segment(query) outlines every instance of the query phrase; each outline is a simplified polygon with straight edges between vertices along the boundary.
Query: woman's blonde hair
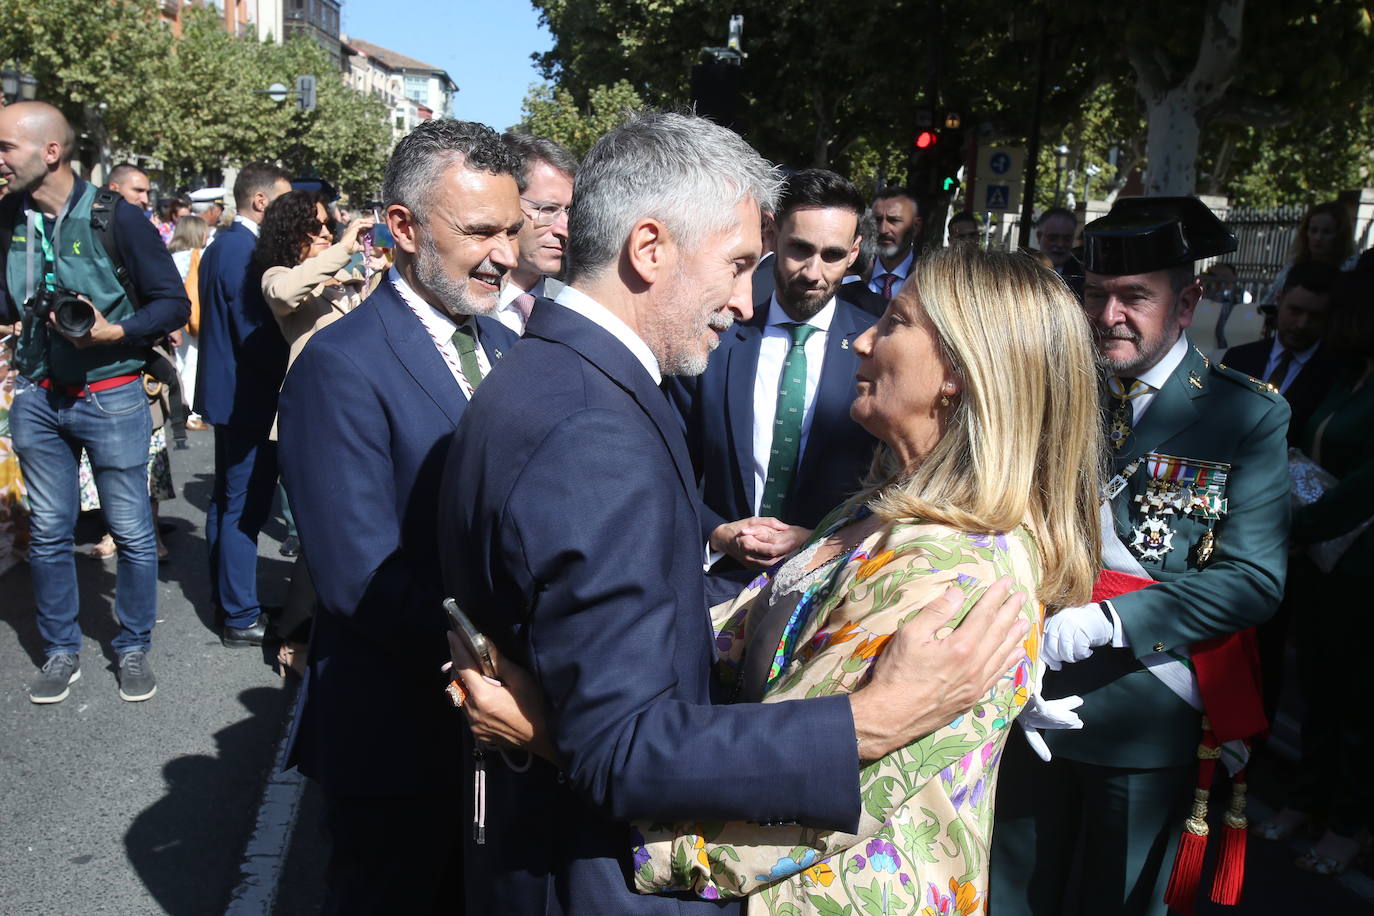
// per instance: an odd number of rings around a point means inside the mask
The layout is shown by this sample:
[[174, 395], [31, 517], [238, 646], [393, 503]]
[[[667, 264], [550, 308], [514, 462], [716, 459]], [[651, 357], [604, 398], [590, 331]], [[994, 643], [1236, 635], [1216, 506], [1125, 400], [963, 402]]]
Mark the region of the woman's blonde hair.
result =
[[1060, 278], [1024, 254], [982, 251], [969, 246], [955, 246], [925, 254], [899, 296], [933, 325], [944, 360], [961, 377], [962, 387], [940, 442], [908, 476], [885, 444], [878, 449], [865, 489], [854, 498], [888, 521], [921, 517], [968, 531], [1002, 533], [1026, 521], [1040, 544], [1042, 575], [1039, 599], [1054, 609], [1088, 602], [1100, 557], [1098, 491], [1106, 459], [1099, 410], [1095, 353], [1088, 322], [1080, 304]]
[[184, 250], [192, 250], [205, 247], [208, 237], [208, 226], [204, 219], [197, 216], [187, 216], [178, 221], [168, 244], [168, 250], [173, 253]]

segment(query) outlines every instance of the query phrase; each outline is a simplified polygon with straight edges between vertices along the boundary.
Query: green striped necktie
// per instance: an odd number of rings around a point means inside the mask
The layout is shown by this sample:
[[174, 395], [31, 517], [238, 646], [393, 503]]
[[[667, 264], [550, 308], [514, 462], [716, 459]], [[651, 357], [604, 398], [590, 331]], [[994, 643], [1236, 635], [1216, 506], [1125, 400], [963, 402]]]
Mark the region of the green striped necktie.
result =
[[787, 328], [791, 336], [791, 344], [782, 368], [774, 421], [769, 464], [759, 511], [759, 515], [782, 518], [788, 493], [795, 476], [799, 457], [802, 425], [804, 417], [807, 370], [806, 341], [817, 329], [814, 325], [790, 322], [780, 326]]

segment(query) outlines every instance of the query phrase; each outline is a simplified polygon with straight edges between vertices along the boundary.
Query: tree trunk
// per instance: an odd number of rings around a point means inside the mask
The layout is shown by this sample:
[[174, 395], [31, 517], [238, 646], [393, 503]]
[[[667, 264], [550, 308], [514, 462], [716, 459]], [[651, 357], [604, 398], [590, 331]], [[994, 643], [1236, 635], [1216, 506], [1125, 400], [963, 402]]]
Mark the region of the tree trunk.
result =
[[1193, 100], [1185, 88], [1179, 87], [1168, 92], [1161, 98], [1147, 103], [1147, 148], [1146, 194], [1152, 196], [1184, 196], [1193, 194], [1196, 186], [1196, 164], [1200, 135], [1200, 128]]
[[1201, 128], [1200, 112], [1219, 101], [1230, 85], [1239, 65], [1242, 33], [1241, 29], [1245, 0], [1207, 0], [1195, 65], [1181, 80], [1173, 78], [1168, 61], [1155, 46], [1139, 44], [1128, 47], [1127, 53], [1137, 79], [1137, 89], [1146, 109], [1148, 127], [1146, 149], [1146, 194], [1151, 195], [1192, 195], [1196, 185], [1196, 164]]

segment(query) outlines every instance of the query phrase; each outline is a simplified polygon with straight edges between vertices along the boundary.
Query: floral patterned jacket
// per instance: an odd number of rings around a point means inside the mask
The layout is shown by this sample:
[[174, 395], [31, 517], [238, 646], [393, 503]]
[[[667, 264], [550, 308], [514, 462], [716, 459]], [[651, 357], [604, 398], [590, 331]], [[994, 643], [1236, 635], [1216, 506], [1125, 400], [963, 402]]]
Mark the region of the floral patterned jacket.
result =
[[[636, 889], [641, 892], [688, 891], [707, 899], [753, 895], [748, 912], [773, 916], [891, 914], [946, 916], [984, 912], [997, 766], [1012, 721], [1027, 700], [1038, 664], [1042, 609], [1034, 599], [1024, 605], [1032, 623], [1025, 656], [972, 711], [930, 735], [862, 769], [859, 782], [864, 811], [857, 834], [739, 822], [637, 824], [632, 835]], [[1036, 542], [1026, 527], [1005, 535], [974, 535], [931, 523], [885, 525], [867, 538], [839, 571], [834, 585], [796, 636], [797, 651], [766, 689], [764, 703], [853, 691], [895, 630], [953, 583], [965, 591], [964, 614], [985, 589], [1004, 574], [1033, 599], [1040, 578]], [[765, 573], [735, 600], [713, 609], [722, 673], [728, 684], [738, 673], [745, 652], [775, 652], [776, 646], [750, 645], [751, 623], [757, 625], [766, 607], [769, 578]], [[797, 742], [797, 753], [805, 753], [805, 735], [779, 737]]]

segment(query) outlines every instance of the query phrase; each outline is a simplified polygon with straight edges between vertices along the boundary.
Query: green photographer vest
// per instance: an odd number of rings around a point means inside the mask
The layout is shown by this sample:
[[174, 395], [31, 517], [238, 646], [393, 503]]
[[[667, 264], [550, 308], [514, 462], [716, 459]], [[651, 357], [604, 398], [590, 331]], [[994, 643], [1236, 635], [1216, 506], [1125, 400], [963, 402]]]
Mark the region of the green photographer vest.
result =
[[[11, 232], [5, 274], [7, 286], [25, 321], [15, 357], [16, 368], [27, 378], [37, 381], [49, 378], [61, 384], [81, 385], [140, 372], [147, 359], [146, 347], [122, 344], [101, 345], [79, 350], [57, 332], [29, 321], [26, 312], [31, 294], [42, 285], [46, 266], [41, 239], [28, 239], [28, 223], [20, 213]], [[79, 194], [71, 203], [61, 223], [55, 256], [56, 285], [86, 296], [110, 323], [132, 317], [135, 308], [117, 277], [114, 266], [91, 224], [92, 205], [97, 189], [87, 182], [78, 182]], [[33, 289], [28, 285], [28, 245], [33, 244]], [[52, 220], [43, 220], [48, 237], [52, 239]]]

